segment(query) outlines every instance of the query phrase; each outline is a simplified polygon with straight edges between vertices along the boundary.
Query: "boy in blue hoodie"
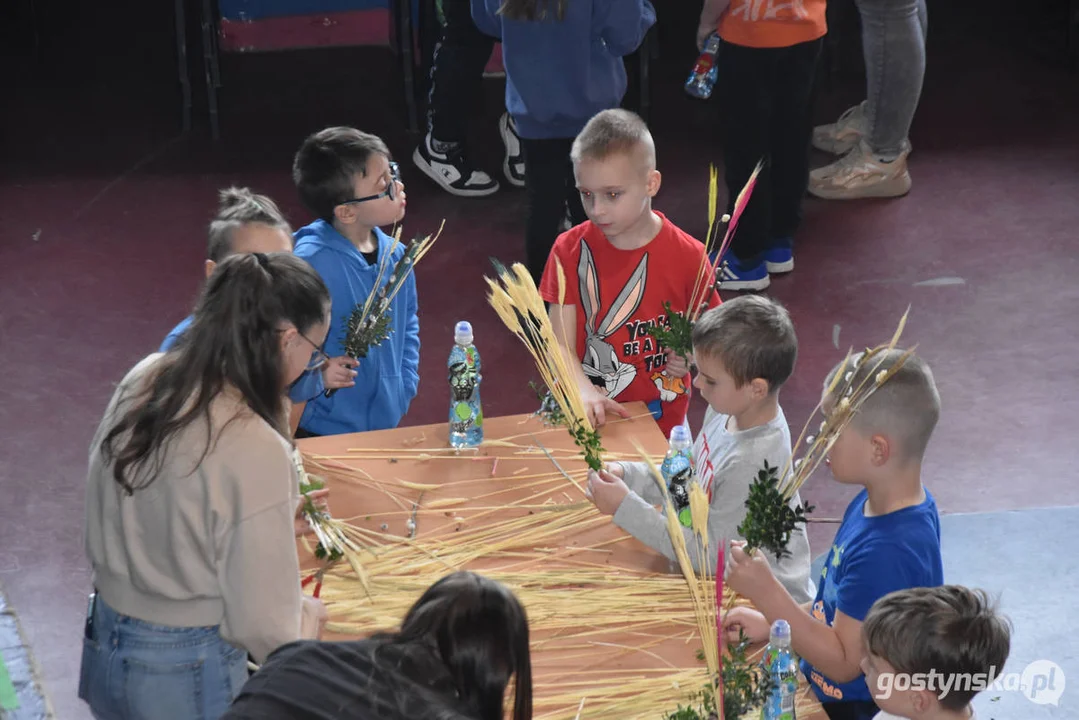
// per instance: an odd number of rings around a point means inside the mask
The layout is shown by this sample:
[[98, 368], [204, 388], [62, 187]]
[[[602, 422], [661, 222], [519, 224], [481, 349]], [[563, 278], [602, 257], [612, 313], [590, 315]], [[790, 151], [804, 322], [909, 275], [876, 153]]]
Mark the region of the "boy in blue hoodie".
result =
[[576, 186], [570, 154], [573, 140], [598, 111], [620, 107], [628, 83], [622, 58], [636, 50], [655, 21], [655, 11], [647, 0], [471, 0], [473, 19], [480, 30], [501, 40], [506, 79], [506, 107], [515, 122], [525, 155], [525, 180], [529, 201], [526, 237], [527, 267], [538, 285], [567, 210], [574, 226], [587, 220]]
[[[348, 127], [330, 127], [307, 137], [294, 158], [293, 176], [302, 202], [319, 219], [295, 233], [295, 253], [316, 268], [329, 290], [332, 302], [331, 319], [325, 350], [330, 357], [342, 354], [347, 319], [357, 304], [363, 303], [375, 287], [380, 264], [387, 253], [392, 253], [387, 263], [390, 268], [405, 253], [403, 244], [391, 250], [394, 240], [378, 228], [402, 221], [406, 204], [404, 188], [386, 145], [379, 137]], [[298, 438], [393, 428], [397, 426], [418, 390], [419, 337], [418, 308], [414, 274], [410, 274], [390, 306], [390, 335], [358, 364], [355, 386], [309, 401], [299, 422]]]
[[[205, 274], [208, 279], [219, 262], [232, 255], [244, 253], [256, 253], [291, 252], [293, 248], [292, 230], [276, 204], [267, 196], [253, 193], [247, 188], [230, 187], [220, 192], [218, 212], [209, 226]], [[321, 394], [326, 390], [350, 387], [353, 383], [355, 360], [345, 357], [327, 358], [318, 347], [313, 350], [312, 367], [298, 378], [289, 389], [289, 398], [294, 404], [294, 412], [302, 409], [301, 404]], [[164, 353], [177, 344], [186, 332], [193, 319], [193, 315], [184, 319], [166, 336], [158, 351]]]

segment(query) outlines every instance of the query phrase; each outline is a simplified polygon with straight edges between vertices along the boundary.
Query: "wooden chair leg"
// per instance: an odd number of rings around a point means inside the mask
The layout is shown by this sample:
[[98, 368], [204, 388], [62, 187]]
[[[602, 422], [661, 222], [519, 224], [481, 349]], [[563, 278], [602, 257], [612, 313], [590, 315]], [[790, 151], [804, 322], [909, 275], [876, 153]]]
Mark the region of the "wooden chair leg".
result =
[[186, 25], [186, 17], [184, 0], [175, 0], [174, 8], [175, 14], [177, 53], [179, 82], [181, 87], [182, 101], [182, 130], [185, 134], [190, 131], [192, 120], [192, 96], [188, 64], [188, 59]]
[[640, 114], [643, 120], [647, 123], [650, 117], [651, 100], [650, 93], [651, 82], [650, 73], [650, 64], [654, 50], [655, 30], [654, 26], [647, 31], [638, 52], [639, 56], [639, 96]]
[[419, 132], [419, 114], [418, 110], [415, 78], [416, 74], [415, 44], [412, 0], [392, 0], [392, 8], [394, 19], [394, 36], [404, 88], [406, 113], [410, 132], [415, 135]]
[[1067, 48], [1072, 70], [1079, 70], [1079, 0], [1070, 0], [1069, 7], [1069, 13], [1067, 31]]
[[203, 0], [201, 4], [201, 25], [202, 33], [204, 70], [207, 93], [209, 119], [212, 139], [216, 141], [220, 139], [220, 132], [217, 89], [220, 84], [220, 76], [218, 66], [218, 47], [216, 35], [219, 31], [212, 0]]

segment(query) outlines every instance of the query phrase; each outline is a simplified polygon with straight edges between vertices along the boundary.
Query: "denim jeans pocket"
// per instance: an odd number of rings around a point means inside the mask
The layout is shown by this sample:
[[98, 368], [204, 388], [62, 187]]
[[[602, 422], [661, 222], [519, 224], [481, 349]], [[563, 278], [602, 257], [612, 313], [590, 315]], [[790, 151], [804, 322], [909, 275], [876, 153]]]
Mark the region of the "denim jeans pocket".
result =
[[202, 698], [203, 692], [203, 669], [204, 661], [200, 659], [185, 663], [160, 664], [128, 657], [123, 660], [123, 693], [127, 706], [127, 718], [153, 718], [157, 720], [203, 720], [205, 716]]
[[248, 656], [247, 652], [222, 641], [222, 664], [227, 680], [226, 692], [230, 701], [236, 698], [249, 677], [248, 662]]
[[102, 664], [101, 649], [97, 642], [84, 637], [78, 688], [78, 697], [93, 707], [98, 692], [103, 688], [103, 684], [100, 680], [104, 675]]

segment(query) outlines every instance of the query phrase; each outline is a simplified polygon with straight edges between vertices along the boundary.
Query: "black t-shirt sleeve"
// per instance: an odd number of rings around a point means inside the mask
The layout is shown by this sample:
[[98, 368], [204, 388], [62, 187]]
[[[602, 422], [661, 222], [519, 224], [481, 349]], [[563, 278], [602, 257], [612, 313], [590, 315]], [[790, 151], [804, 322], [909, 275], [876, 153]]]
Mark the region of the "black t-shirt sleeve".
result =
[[259, 671], [249, 679], [223, 720], [399, 720], [415, 720], [428, 717], [450, 720], [469, 720], [458, 712], [452, 686], [444, 669], [432, 669], [430, 656], [412, 653], [404, 656], [371, 640], [354, 642], [332, 642], [300, 641], [283, 646], [273, 653]]

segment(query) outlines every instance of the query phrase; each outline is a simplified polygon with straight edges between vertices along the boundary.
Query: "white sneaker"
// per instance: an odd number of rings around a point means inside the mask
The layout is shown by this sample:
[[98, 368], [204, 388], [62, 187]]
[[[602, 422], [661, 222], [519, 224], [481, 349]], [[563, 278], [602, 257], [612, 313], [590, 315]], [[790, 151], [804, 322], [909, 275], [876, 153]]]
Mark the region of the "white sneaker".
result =
[[866, 142], [862, 140], [844, 156], [832, 164], [813, 170], [810, 174], [808, 190], [814, 196], [825, 199], [846, 199], [899, 197], [908, 193], [911, 188], [912, 182], [907, 166], [907, 156], [910, 151], [905, 149], [894, 161], [886, 162], [873, 155]]
[[414, 149], [413, 162], [418, 168], [445, 190], [453, 195], [465, 197], [478, 197], [489, 196], [499, 190], [499, 183], [484, 172], [473, 167], [464, 156], [461, 145], [454, 145], [444, 152], [435, 152], [431, 134], [427, 132], [423, 144]]
[[515, 124], [508, 112], [502, 115], [499, 121], [499, 132], [506, 151], [503, 167], [504, 175], [510, 184], [517, 187], [525, 187], [525, 169], [524, 158], [520, 139], [517, 133]]

